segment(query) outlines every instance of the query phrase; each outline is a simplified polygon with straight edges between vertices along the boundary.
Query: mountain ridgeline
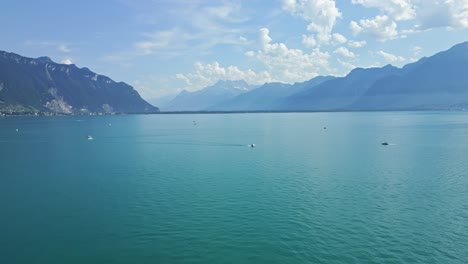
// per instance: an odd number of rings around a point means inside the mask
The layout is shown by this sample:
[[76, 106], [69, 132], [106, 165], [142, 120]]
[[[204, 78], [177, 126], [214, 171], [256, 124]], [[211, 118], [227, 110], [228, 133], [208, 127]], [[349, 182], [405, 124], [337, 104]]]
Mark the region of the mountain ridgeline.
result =
[[[242, 80], [232, 81], [219, 81], [215, 84], [195, 92], [183, 91], [172, 99], [165, 102], [162, 106], [162, 111], [354, 111], [377, 110], [435, 110], [468, 109], [468, 41], [454, 46], [450, 49], [399, 68], [389, 65], [379, 68], [356, 68], [344, 77], [319, 76], [305, 82], [292, 84], [278, 83], [267, 83], [258, 87], [251, 86]], [[96, 74], [87, 68], [55, 63], [49, 57], [29, 58], [12, 53], [0, 51], [0, 113], [49, 113], [70, 114], [123, 113], [154, 113], [160, 110], [141, 98], [137, 91], [123, 82], [116, 82], [105, 76]]]
[[193, 92], [183, 91], [167, 104], [163, 106], [165, 111], [197, 111], [207, 109], [214, 105], [221, 104], [234, 98], [239, 95], [247, 92], [254, 88], [253, 86], [249, 86], [246, 82], [242, 80], [236, 81], [219, 81], [215, 84], [198, 91]]
[[[243, 91], [236, 95], [231, 93], [231, 98], [225, 97], [221, 100], [211, 100], [212, 94], [216, 92], [217, 85], [192, 93], [189, 97], [187, 92], [180, 93], [170, 104], [171, 108], [163, 108], [164, 111], [178, 111], [189, 109], [195, 111], [354, 111], [377, 110], [435, 110], [468, 109], [468, 42], [464, 42], [430, 57], [424, 57], [418, 61], [399, 68], [389, 65], [379, 68], [356, 68], [347, 75], [343, 77], [320, 76], [305, 82], [292, 84], [276, 83], [267, 83], [255, 89]], [[182, 97], [185, 101], [181, 102]]]
[[253, 111], [264, 111], [277, 110], [277, 108], [283, 99], [291, 95], [299, 93], [308, 88], [313, 87], [324, 82], [336, 78], [329, 76], [320, 76], [308, 81], [292, 85], [281, 83], [268, 83], [247, 93], [245, 93], [221, 104], [217, 104], [209, 108], [208, 110], [235, 111], [242, 111], [246, 110]]
[[55, 63], [49, 57], [29, 58], [12, 53], [0, 51], [0, 112], [33, 113], [43, 112], [47, 113], [68, 114], [123, 113], [151, 113], [160, 110], [142, 99], [136, 90], [128, 84], [121, 82], [116, 82], [105, 76], [96, 74], [87, 68], [79, 68], [73, 64], [69, 65]]

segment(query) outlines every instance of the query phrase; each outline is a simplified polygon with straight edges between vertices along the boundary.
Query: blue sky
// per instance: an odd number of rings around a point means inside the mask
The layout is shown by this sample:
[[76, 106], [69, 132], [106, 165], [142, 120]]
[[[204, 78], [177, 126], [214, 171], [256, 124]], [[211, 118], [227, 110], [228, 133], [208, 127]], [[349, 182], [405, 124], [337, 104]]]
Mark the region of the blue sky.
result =
[[194, 91], [212, 84], [221, 79], [243, 79], [252, 84], [276, 81], [291, 83], [308, 80], [318, 75], [344, 75], [355, 67], [369, 67], [389, 64], [401, 66], [468, 40], [468, 0], [270, 0], [213, 1], [185, 0], [113, 0], [91, 1], [44, 0], [40, 1], [4, 0], [0, 2], [0, 26], [2, 34], [0, 49], [30, 57], [49, 56], [56, 62], [73, 63], [132, 85], [147, 99], [178, 93], [183, 89]]

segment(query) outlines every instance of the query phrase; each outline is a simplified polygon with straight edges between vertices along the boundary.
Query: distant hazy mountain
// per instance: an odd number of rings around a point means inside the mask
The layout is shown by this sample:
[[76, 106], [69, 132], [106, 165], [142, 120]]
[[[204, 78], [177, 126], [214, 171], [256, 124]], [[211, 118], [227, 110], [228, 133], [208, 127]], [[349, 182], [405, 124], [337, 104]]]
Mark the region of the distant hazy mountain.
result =
[[194, 92], [183, 91], [170, 102], [161, 110], [168, 111], [197, 111], [204, 110], [214, 105], [224, 102], [241, 94], [248, 92], [252, 87], [242, 80], [236, 81], [219, 81], [215, 84], [198, 91]]
[[371, 86], [362, 97], [353, 104], [350, 108], [355, 109], [378, 110], [407, 109], [453, 109], [468, 108], [468, 41], [455, 46], [448, 50], [437, 54], [431, 57], [422, 59], [415, 63], [407, 65], [402, 69], [403, 74], [390, 76], [380, 79]]
[[169, 95], [156, 98], [148, 99], [146, 100], [153, 105], [157, 105], [160, 110], [164, 110], [176, 96], [175, 94], [171, 94], [173, 95]]
[[431, 57], [424, 58], [414, 63], [409, 64], [400, 69], [390, 65], [380, 68], [370, 68], [366, 69], [358, 68], [351, 71], [347, 76], [327, 81], [313, 87], [291, 95], [283, 99], [275, 110], [296, 110], [315, 111], [338, 110], [401, 110], [436, 109], [455, 109], [468, 108], [468, 41], [455, 46], [447, 51], [441, 52]]
[[283, 99], [291, 95], [299, 93], [307, 89], [310, 89], [326, 81], [334, 79], [336, 77], [328, 76], [320, 76], [302, 83], [296, 83], [292, 85], [281, 83], [268, 83], [247, 93], [242, 94], [230, 100], [208, 108], [208, 110], [233, 111], [260, 111], [277, 110]]
[[79, 68], [74, 65], [68, 65], [55, 63], [49, 57], [41, 57], [36, 59], [24, 57], [16, 54], [0, 51], [0, 111], [23, 112], [48, 112], [69, 114], [86, 113], [110, 113], [114, 112], [135, 113], [142, 113], [157, 112], [158, 108], [151, 105], [141, 98], [137, 91], [127, 84], [122, 82], [117, 83], [105, 76], [97, 74], [86, 68]]
[[389, 65], [382, 68], [371, 68], [367, 69], [357, 68], [351, 71], [347, 76], [327, 81], [298, 93], [292, 95], [284, 99], [277, 109], [286, 110], [327, 110], [344, 109], [353, 103], [359, 98], [378, 80], [383, 77], [391, 75], [396, 75], [400, 73], [400, 69]]

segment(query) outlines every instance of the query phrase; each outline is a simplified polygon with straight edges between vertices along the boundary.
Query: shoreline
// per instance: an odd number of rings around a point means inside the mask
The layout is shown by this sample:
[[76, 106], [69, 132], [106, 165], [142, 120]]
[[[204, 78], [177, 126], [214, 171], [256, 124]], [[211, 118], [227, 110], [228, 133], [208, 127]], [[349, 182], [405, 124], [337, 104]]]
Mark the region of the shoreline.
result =
[[347, 113], [370, 112], [467, 112], [468, 109], [383, 109], [381, 110], [289, 110], [267, 111], [262, 110], [254, 111], [164, 111], [148, 113], [134, 113], [130, 112], [126, 113], [104, 113], [82, 114], [75, 114], [53, 113], [46, 112], [30, 113], [0, 113], [0, 118], [5, 117], [13, 117], [20, 116], [37, 117], [70, 116], [106, 116], [129, 115], [173, 115], [196, 114], [247, 114], [270, 113]]

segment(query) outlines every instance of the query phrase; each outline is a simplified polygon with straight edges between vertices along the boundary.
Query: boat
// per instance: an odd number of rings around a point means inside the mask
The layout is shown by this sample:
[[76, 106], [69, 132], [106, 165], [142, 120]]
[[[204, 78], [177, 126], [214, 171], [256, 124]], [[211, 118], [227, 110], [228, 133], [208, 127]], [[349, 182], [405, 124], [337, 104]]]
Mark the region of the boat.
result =
[[88, 135], [87, 138], [89, 140], [93, 140], [93, 137], [90, 135]]
[[257, 146], [255, 144], [251, 144], [250, 143], [249, 147], [253, 148]]
[[381, 145], [386, 146], [390, 145], [389, 144], [388, 142], [382, 142]]

